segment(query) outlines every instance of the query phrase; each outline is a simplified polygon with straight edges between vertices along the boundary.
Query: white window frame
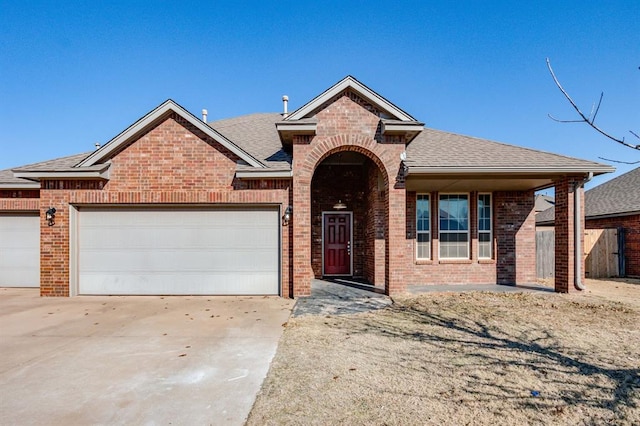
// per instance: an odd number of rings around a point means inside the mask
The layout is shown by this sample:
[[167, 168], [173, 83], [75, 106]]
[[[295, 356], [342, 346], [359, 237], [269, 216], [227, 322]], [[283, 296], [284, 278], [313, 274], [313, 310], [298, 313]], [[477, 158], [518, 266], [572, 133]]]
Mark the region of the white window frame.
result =
[[[432, 258], [431, 247], [431, 222], [432, 218], [431, 197], [429, 193], [417, 193], [416, 196], [415, 219], [416, 219], [416, 234], [415, 243], [416, 260], [429, 260]], [[427, 223], [428, 229], [420, 231], [418, 225], [418, 221], [420, 220], [418, 216], [418, 201], [421, 196], [426, 198], [427, 203], [429, 211], [429, 219]], [[427, 248], [428, 253], [428, 257], [420, 257], [420, 243], [425, 243]], [[420, 242], [419, 239], [419, 235], [424, 235], [427, 235], [427, 242]]]
[[[439, 258], [445, 260], [466, 260], [470, 259], [471, 252], [470, 247], [470, 233], [471, 213], [470, 209], [471, 205], [471, 200], [470, 193], [438, 193], [438, 204], [437, 208], [438, 218], [439, 254]], [[466, 231], [462, 230], [442, 230], [440, 225], [440, 208], [443, 196], [466, 196], [467, 206], [467, 222]], [[443, 244], [442, 235], [445, 234], [461, 234], [466, 232], [467, 238], [467, 255], [462, 257], [447, 257], [442, 255]]]
[[[478, 241], [478, 259], [493, 259], [493, 212], [492, 197], [492, 193], [478, 193], [477, 206], [477, 219]], [[487, 218], [481, 217], [480, 206], [480, 196], [488, 196], [489, 198], [488, 204], [489, 208], [489, 229], [488, 231], [480, 229], [480, 221]], [[481, 242], [480, 239], [480, 234], [489, 234], [489, 256], [480, 256], [481, 252], [480, 247]]]

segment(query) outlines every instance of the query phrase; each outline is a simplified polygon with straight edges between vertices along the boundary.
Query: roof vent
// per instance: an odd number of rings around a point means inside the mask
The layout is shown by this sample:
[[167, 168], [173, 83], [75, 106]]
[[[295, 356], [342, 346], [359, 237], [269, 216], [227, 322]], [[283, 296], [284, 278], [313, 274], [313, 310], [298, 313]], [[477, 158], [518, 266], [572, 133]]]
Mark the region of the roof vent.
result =
[[202, 121], [206, 123], [207, 121], [207, 117], [208, 113], [207, 109], [202, 109]]
[[96, 150], [100, 149], [101, 145], [99, 142], [95, 142], [94, 145]]
[[282, 97], [283, 105], [283, 116], [284, 118], [288, 117], [288, 101], [289, 99], [287, 95], [285, 95]]

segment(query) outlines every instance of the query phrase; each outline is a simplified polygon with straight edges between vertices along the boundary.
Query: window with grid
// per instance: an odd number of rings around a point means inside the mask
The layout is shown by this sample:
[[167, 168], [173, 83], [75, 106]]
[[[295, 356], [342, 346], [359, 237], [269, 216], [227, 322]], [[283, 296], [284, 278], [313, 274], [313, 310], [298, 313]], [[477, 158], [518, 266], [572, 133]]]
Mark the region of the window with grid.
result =
[[492, 211], [491, 194], [478, 194], [478, 258], [492, 258]]
[[417, 194], [416, 207], [416, 253], [417, 259], [431, 259], [430, 246], [430, 199], [428, 194]]
[[469, 198], [468, 194], [439, 194], [439, 234], [440, 258], [445, 259], [469, 259]]

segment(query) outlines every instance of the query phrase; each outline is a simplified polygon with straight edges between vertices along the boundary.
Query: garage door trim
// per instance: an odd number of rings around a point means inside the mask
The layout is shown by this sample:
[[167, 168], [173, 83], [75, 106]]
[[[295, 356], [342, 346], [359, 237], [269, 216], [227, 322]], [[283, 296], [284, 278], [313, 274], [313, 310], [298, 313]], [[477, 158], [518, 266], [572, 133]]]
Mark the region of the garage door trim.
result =
[[[255, 204], [132, 204], [73, 204], [69, 206], [70, 243], [69, 248], [69, 266], [70, 296], [80, 295], [80, 252], [80, 216], [83, 211], [102, 211], [106, 210], [121, 211], [140, 211], [153, 210], [182, 211], [186, 212], [195, 211], [248, 210], [271, 210], [276, 213], [278, 218], [282, 215], [282, 205], [273, 203]], [[278, 220], [274, 224], [277, 228], [277, 295], [282, 296], [282, 229]]]

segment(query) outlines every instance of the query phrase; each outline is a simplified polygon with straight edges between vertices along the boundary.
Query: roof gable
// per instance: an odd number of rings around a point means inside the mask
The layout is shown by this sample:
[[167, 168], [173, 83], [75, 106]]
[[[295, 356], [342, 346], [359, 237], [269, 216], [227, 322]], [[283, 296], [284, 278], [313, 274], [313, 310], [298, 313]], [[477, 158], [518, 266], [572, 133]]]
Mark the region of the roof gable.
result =
[[111, 158], [118, 152], [150, 128], [162, 121], [172, 113], [176, 113], [195, 127], [235, 154], [240, 158], [250, 165], [257, 168], [265, 168], [264, 164], [204, 122], [200, 120], [181, 106], [172, 100], [169, 99], [141, 118], [107, 143], [80, 162], [74, 167], [79, 168], [90, 167], [105, 161]]
[[348, 76], [343, 79], [286, 117], [283, 121], [291, 121], [309, 118], [323, 105], [339, 94], [348, 89], [369, 102], [377, 108], [388, 114], [390, 116], [385, 118], [397, 120], [404, 122], [417, 122], [414, 118], [351, 76]]

